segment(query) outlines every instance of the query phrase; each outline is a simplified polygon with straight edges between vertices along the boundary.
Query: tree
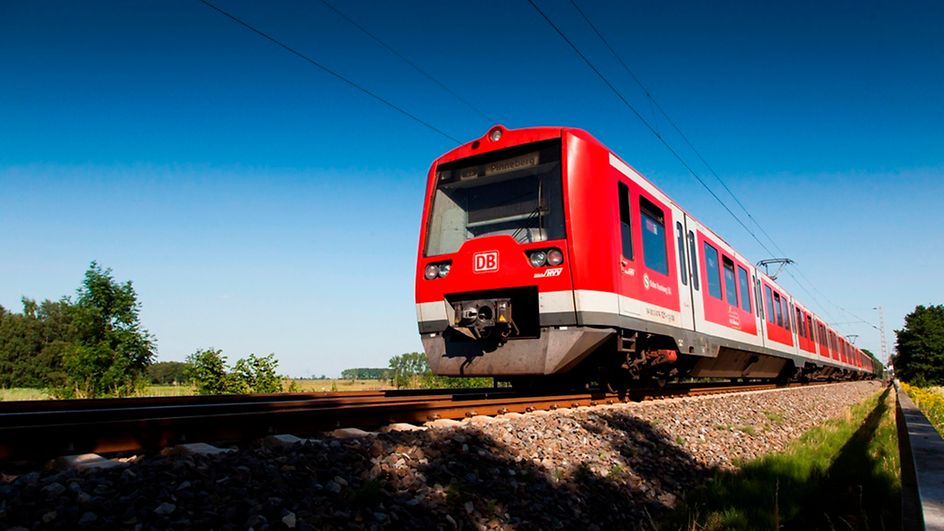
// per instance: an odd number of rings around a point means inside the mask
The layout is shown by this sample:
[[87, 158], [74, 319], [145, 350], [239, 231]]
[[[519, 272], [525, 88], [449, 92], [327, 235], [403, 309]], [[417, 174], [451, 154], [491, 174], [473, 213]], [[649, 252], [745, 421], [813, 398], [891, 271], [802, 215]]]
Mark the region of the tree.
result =
[[75, 319], [75, 307], [67, 298], [56, 302], [47, 300], [38, 305], [34, 300], [23, 297], [23, 313], [13, 313], [4, 309], [0, 314], [0, 387], [58, 387], [65, 383], [65, 375], [62, 368], [63, 354], [77, 341], [78, 335]]
[[225, 394], [233, 392], [226, 366], [226, 359], [221, 350], [211, 349], [203, 349], [192, 354], [187, 358], [188, 370], [188, 377], [196, 384], [198, 392], [205, 395], [216, 394]]
[[148, 331], [142, 328], [139, 322], [140, 305], [131, 282], [118, 283], [113, 277], [110, 269], [102, 269], [94, 260], [87, 271], [82, 285], [77, 292], [73, 316], [77, 329], [77, 342], [63, 352], [62, 364], [65, 374], [65, 384], [60, 390], [64, 396], [127, 396], [144, 384], [145, 371], [155, 355], [155, 340]]
[[282, 391], [282, 380], [276, 371], [278, 364], [274, 353], [260, 358], [251, 353], [247, 359], [239, 359], [231, 370], [227, 370], [226, 359], [221, 350], [213, 349], [206, 349], [195, 352], [186, 359], [189, 366], [188, 374], [195, 384], [200, 394], [235, 394], [258, 393], [274, 393]]
[[272, 353], [264, 357], [257, 357], [251, 353], [248, 358], [238, 360], [233, 370], [233, 376], [240, 385], [240, 389], [246, 389], [240, 392], [263, 393], [276, 393], [282, 390], [281, 377], [275, 372], [279, 362], [274, 358], [276, 354]]
[[350, 369], [346, 369], [341, 372], [342, 379], [359, 380], [377, 380], [390, 378], [390, 370], [385, 368], [352, 368]]
[[862, 352], [871, 358], [875, 377], [880, 378], [884, 378], [885, 369], [882, 363], [872, 352], [867, 349], [862, 349]]
[[392, 357], [390, 361], [390, 374], [391, 382], [398, 388], [483, 388], [494, 386], [494, 380], [490, 377], [479, 377], [475, 378], [463, 377], [449, 377], [432, 375], [425, 353], [411, 352]]
[[426, 374], [430, 373], [428, 362], [425, 354], [417, 352], [411, 352], [395, 356], [390, 359], [389, 366], [391, 370], [391, 378], [392, 382], [397, 388], [406, 387], [419, 387], [420, 380], [420, 376]]
[[905, 326], [900, 330], [895, 331], [897, 337], [896, 354], [894, 365], [897, 376], [902, 380], [919, 386], [944, 384], [944, 305], [934, 305], [928, 306], [918, 305], [914, 311], [905, 317]]
[[188, 383], [190, 380], [188, 373], [189, 366], [186, 362], [172, 361], [165, 362], [157, 362], [150, 365], [147, 370], [147, 374], [149, 379], [152, 384], [161, 385], [171, 385], [175, 384]]

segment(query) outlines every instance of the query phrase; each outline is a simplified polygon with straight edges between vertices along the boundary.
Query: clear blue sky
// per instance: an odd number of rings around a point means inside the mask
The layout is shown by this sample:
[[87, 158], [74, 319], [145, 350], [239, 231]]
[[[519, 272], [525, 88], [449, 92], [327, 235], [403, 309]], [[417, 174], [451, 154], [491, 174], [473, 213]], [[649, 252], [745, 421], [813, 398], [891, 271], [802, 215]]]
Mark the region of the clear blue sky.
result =
[[[415, 123], [193, 0], [122, 2], [0, 1], [0, 306], [19, 311], [21, 295], [41, 299], [73, 294], [92, 259], [133, 281], [143, 306], [142, 323], [158, 337], [159, 360], [180, 360], [200, 347], [220, 347], [232, 358], [274, 352], [291, 375], [335, 374], [350, 366], [384, 366], [391, 355], [421, 349], [415, 326], [412, 280], [425, 174], [431, 161], [456, 143]], [[850, 2], [819, 2], [677, 2], [585, 3], [583, 9], [723, 179], [798, 267], [797, 277], [816, 287], [812, 297], [786, 275], [783, 282], [799, 298], [878, 354], [879, 332], [858, 319], [878, 323], [877, 305], [886, 307], [888, 338], [915, 304], [944, 303], [940, 266], [944, 259], [940, 203], [944, 197], [944, 13], [941, 2]], [[768, 255], [674, 159], [524, 0], [507, 2], [337, 2], [340, 9], [497, 122], [510, 126], [569, 125], [590, 131], [754, 261]], [[217, 0], [219, 5], [464, 142], [481, 135], [492, 124], [318, 2], [244, 2]], [[724, 192], [565, 0], [537, 2], [723, 198]]]

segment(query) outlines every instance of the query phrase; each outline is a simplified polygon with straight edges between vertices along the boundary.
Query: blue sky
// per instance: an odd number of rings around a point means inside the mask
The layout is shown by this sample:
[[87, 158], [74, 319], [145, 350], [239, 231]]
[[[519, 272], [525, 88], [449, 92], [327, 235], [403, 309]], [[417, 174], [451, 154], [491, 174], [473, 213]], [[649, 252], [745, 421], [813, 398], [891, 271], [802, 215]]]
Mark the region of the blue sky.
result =
[[[232, 22], [195, 0], [156, 2], [0, 2], [0, 306], [20, 310], [19, 297], [56, 298], [74, 293], [92, 259], [133, 281], [143, 306], [142, 323], [158, 337], [159, 360], [179, 360], [200, 347], [221, 347], [231, 358], [276, 352], [284, 372], [299, 376], [335, 374], [350, 366], [383, 366], [391, 355], [421, 349], [415, 326], [412, 279], [424, 181], [429, 163], [456, 143], [410, 120]], [[799, 263], [795, 274], [807, 289], [783, 275], [784, 286], [866, 348], [879, 352], [879, 332], [859, 319], [878, 324], [877, 305], [885, 306], [889, 341], [916, 304], [944, 303], [944, 283], [937, 277], [944, 250], [939, 204], [944, 195], [944, 8], [937, 2], [641, 3], [586, 2], [581, 7], [678, 125], [784, 252]], [[336, 6], [492, 119], [507, 126], [569, 125], [590, 131], [754, 261], [768, 255], [638, 121], [526, 2], [412, 2], [404, 4], [351, 1]], [[318, 2], [244, 2], [217, 0], [219, 5], [463, 142], [481, 136], [492, 124]], [[536, 2], [723, 198], [725, 193], [566, 0]]]

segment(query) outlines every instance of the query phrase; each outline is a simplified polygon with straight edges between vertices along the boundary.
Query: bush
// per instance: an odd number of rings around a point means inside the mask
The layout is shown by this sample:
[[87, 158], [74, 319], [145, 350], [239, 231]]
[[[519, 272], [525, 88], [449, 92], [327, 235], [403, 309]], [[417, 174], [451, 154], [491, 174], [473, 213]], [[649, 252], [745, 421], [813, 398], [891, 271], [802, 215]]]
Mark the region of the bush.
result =
[[172, 361], [166, 362], [158, 362], [151, 365], [147, 368], [147, 373], [150, 383], [157, 385], [169, 385], [189, 383], [190, 379], [188, 375], [188, 370], [189, 366], [186, 362]]
[[188, 375], [196, 385], [199, 394], [228, 394], [273, 393], [282, 392], [282, 380], [276, 371], [278, 363], [273, 353], [260, 358], [251, 353], [247, 359], [238, 359], [232, 370], [227, 370], [226, 359], [221, 350], [213, 349], [204, 349], [191, 355], [186, 359], [189, 366]]
[[932, 389], [926, 389], [905, 383], [901, 383], [901, 387], [926, 416], [938, 432], [944, 435], [944, 392]]

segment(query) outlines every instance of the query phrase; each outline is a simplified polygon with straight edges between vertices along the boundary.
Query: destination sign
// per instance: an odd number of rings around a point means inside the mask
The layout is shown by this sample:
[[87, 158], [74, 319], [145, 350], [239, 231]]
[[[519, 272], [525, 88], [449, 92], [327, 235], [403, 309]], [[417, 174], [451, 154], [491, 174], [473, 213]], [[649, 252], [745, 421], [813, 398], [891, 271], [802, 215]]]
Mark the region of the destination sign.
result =
[[517, 157], [489, 163], [485, 165], [485, 176], [497, 175], [528, 168], [535, 167], [539, 164], [539, 152], [533, 153]]

